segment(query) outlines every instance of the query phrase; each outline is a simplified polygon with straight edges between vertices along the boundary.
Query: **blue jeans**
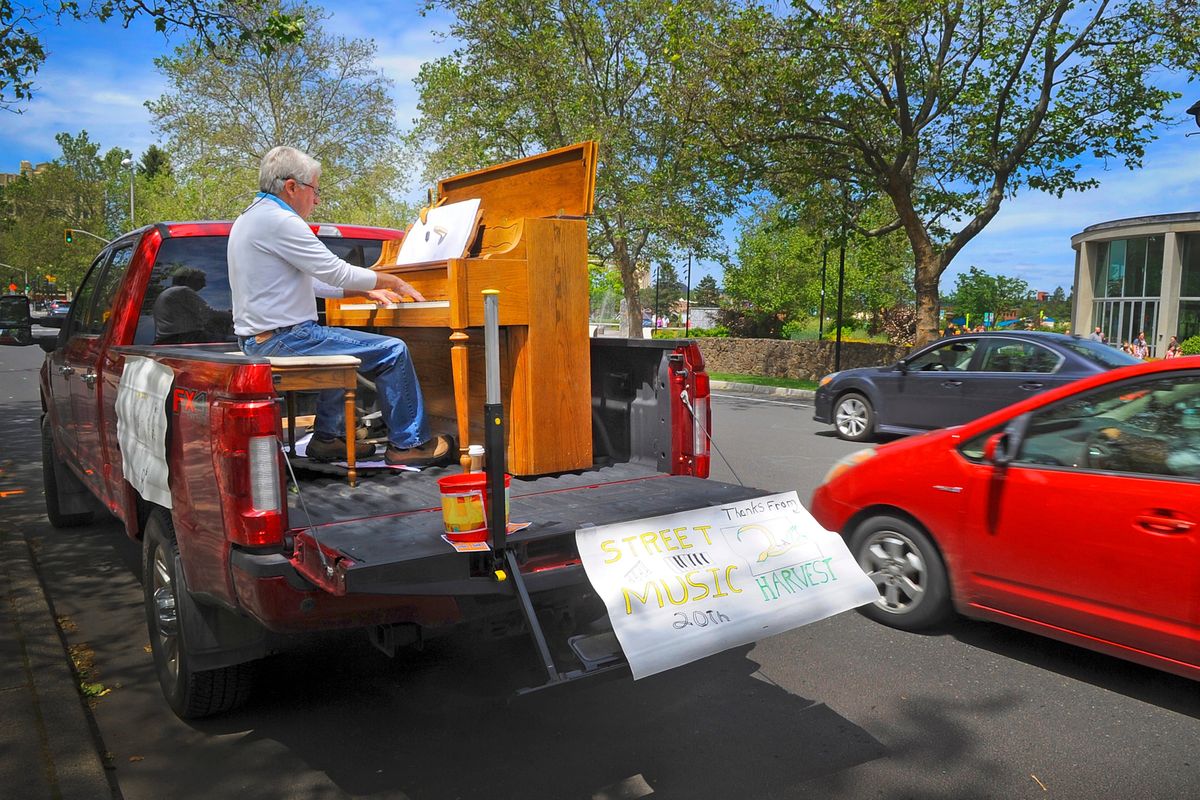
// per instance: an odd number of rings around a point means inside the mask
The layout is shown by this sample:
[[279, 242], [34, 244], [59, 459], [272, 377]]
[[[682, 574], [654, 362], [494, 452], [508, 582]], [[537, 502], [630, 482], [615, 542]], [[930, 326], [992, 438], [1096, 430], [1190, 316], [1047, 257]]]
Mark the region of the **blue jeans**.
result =
[[[249, 356], [292, 356], [349, 355], [361, 359], [360, 371], [373, 377], [387, 421], [389, 443], [398, 448], [415, 448], [430, 439], [422, 395], [407, 345], [400, 339], [349, 329], [325, 327], [309, 320], [276, 335], [260, 344], [252, 337], [238, 337], [242, 351]], [[321, 436], [344, 437], [344, 394], [341, 389], [320, 390], [317, 404], [315, 430]]]

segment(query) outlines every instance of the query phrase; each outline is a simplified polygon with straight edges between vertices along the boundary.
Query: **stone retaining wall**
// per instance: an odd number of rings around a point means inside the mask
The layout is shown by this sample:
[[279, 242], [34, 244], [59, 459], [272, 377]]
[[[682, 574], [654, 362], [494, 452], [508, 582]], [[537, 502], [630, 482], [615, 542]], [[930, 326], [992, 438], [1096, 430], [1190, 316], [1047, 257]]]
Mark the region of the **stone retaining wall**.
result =
[[[815, 381], [834, 370], [835, 341], [801, 341], [762, 339], [701, 338], [696, 340], [700, 346], [708, 372], [731, 373]], [[909, 348], [894, 345], [843, 341], [841, 349], [841, 369], [888, 364], [894, 362], [909, 352]]]

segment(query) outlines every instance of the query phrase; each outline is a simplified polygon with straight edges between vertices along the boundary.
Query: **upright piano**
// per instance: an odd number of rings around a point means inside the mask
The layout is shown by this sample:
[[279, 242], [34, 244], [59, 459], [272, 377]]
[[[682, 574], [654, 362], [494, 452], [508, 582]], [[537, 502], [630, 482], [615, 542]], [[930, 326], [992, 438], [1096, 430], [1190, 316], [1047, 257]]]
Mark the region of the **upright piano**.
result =
[[597, 144], [587, 142], [439, 181], [436, 199], [450, 203], [475, 198], [481, 201], [480, 224], [463, 258], [397, 266], [399, 242], [387, 242], [374, 268], [397, 275], [415, 287], [426, 300], [379, 307], [352, 299], [327, 301], [326, 314], [328, 325], [371, 329], [404, 339], [412, 354], [433, 430], [456, 431], [462, 465], [468, 465], [467, 445], [484, 443], [482, 409], [485, 398], [483, 333], [485, 288], [499, 290], [501, 392], [507, 418], [507, 465], [513, 475], [533, 475], [582, 469], [592, 466], [587, 216], [593, 210]]

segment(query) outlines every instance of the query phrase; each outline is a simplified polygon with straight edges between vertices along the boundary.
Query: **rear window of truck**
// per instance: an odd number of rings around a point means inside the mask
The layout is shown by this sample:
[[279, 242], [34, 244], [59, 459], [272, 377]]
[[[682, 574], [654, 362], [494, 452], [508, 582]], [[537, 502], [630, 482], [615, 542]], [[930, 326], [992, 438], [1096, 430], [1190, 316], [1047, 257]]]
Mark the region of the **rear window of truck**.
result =
[[[169, 238], [162, 241], [142, 305], [133, 344], [175, 344], [204, 342], [237, 341], [232, 329], [231, 292], [228, 279], [227, 236]], [[337, 256], [356, 266], [369, 266], [378, 260], [382, 247], [380, 240], [334, 237], [321, 237], [321, 241]]]

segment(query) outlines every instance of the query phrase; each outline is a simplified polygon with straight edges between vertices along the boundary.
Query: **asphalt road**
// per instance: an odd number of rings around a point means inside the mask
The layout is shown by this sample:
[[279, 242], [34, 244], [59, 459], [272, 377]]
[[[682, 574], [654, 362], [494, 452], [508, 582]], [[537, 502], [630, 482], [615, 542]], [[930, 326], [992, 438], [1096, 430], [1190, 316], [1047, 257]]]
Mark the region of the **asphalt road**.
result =
[[[8, 482], [26, 491], [0, 499], [0, 518], [34, 541], [42, 578], [71, 643], [93, 653], [97, 683], [111, 690], [95, 702], [94, 717], [126, 800], [173, 798], [704, 798], [1178, 798], [1195, 796], [1200, 782], [1200, 688], [1196, 683], [994, 625], [959, 621], [930, 636], [897, 632], [849, 613], [638, 682], [621, 679], [506, 703], [507, 692], [529, 675], [530, 651], [524, 640], [492, 645], [451, 638], [389, 661], [355, 635], [322, 642], [265, 662], [260, 690], [251, 706], [221, 719], [191, 723], [178, 721], [163, 702], [153, 675], [142, 613], [137, 548], [112, 521], [56, 533], [41, 515], [35, 372], [41, 351], [0, 347], [0, 456]], [[833, 460], [859, 446], [841, 442], [812, 421], [809, 404], [723, 394], [714, 400], [714, 436], [729, 465], [714, 452], [713, 477], [779, 491], [796, 489], [805, 502]]]

